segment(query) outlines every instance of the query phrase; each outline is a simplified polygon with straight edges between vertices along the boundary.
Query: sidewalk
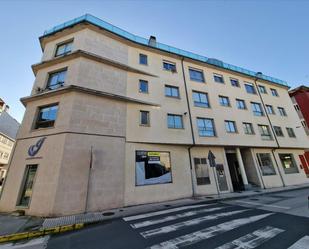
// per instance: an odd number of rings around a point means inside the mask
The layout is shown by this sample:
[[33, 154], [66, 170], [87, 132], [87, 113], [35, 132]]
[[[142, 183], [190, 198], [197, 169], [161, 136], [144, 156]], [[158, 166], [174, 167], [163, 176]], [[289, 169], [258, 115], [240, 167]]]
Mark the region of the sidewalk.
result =
[[30, 231], [38, 229], [45, 229], [68, 225], [71, 225], [81, 223], [88, 224], [106, 221], [127, 216], [162, 210], [169, 208], [176, 208], [182, 206], [200, 204], [211, 203], [228, 200], [245, 198], [249, 197], [258, 196], [288, 191], [309, 188], [309, 184], [304, 184], [302, 185], [292, 186], [268, 189], [255, 190], [251, 190], [238, 193], [230, 193], [208, 196], [200, 196], [158, 203], [140, 205], [108, 210], [101, 212], [94, 212], [61, 217], [44, 219], [42, 218], [32, 217], [28, 216], [18, 217], [6, 214], [0, 214], [0, 235], [5, 235], [20, 232]]

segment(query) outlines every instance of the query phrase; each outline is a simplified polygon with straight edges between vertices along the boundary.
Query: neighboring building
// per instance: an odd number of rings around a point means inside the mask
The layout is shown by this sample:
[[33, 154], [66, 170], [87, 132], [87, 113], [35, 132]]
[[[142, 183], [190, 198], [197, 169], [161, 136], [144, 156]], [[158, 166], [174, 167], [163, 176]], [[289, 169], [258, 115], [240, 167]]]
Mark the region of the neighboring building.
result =
[[4, 111], [8, 111], [9, 110], [9, 106], [0, 98], [0, 114]]
[[8, 107], [2, 99], [0, 99], [1, 110], [0, 115], [0, 192], [6, 175], [8, 163], [12, 152], [16, 137], [17, 131], [19, 127], [19, 123], [12, 117], [10, 115], [7, 111], [8, 111]]
[[[26, 110], [0, 202], [0, 211], [25, 210], [27, 214], [46, 216], [68, 215], [88, 211], [95, 211], [138, 204], [157, 202], [199, 195], [217, 194], [217, 183], [220, 193], [256, 188], [268, 188], [308, 183], [299, 158], [309, 146], [304, 130], [295, 128], [301, 125], [289, 96], [287, 84], [283, 81], [228, 64], [159, 43], [152, 37], [148, 40], [129, 33], [90, 15], [85, 15], [46, 31], [40, 39], [43, 54], [41, 62], [32, 66], [36, 79], [30, 96], [21, 99]], [[216, 163], [216, 168], [210, 168]]]
[[[289, 91], [290, 96], [292, 100], [295, 110], [296, 110], [301, 121], [302, 126], [307, 134], [309, 140], [309, 126], [308, 128], [309, 120], [309, 87], [303, 85], [301, 86], [296, 88]], [[301, 161], [305, 171], [307, 175], [308, 178], [309, 176], [309, 151], [307, 150], [303, 156], [300, 156]]]

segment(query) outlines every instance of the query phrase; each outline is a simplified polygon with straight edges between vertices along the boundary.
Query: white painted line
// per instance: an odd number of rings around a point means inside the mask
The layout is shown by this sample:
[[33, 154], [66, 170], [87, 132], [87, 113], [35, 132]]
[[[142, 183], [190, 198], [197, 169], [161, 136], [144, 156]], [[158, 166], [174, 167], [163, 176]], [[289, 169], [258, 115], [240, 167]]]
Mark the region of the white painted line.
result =
[[274, 237], [283, 232], [285, 231], [283, 230], [278, 228], [270, 227], [272, 226], [267, 226], [263, 228], [255, 231], [239, 238], [225, 244], [216, 248], [217, 249], [253, 249], [259, 246]]
[[292, 245], [293, 246], [291, 246], [287, 249], [308, 249], [309, 247], [309, 236], [305, 236], [303, 237]]
[[261, 215], [251, 216], [244, 218], [237, 219], [222, 223], [218, 225], [203, 229], [196, 232], [191, 233], [178, 237], [172, 239], [152, 246], [149, 248], [154, 249], [161, 249], [159, 248], [168, 249], [175, 249], [179, 247], [191, 245], [197, 243], [201, 241], [215, 236], [231, 230], [247, 224], [252, 223], [267, 217], [273, 214], [274, 213], [267, 213]]
[[281, 206], [274, 205], [264, 204], [259, 203], [255, 202], [251, 202], [245, 201], [236, 200], [235, 202], [243, 203], [251, 205], [260, 206], [270, 207], [274, 208], [285, 209], [291, 209], [291, 207]]
[[189, 226], [197, 225], [203, 222], [207, 221], [214, 220], [224, 217], [226, 217], [241, 213], [247, 211], [248, 211], [248, 209], [246, 210], [241, 210], [226, 212], [214, 214], [206, 216], [200, 217], [186, 221], [173, 224], [173, 225], [166, 226], [150, 230], [143, 232], [140, 233], [143, 237], [147, 239], [148, 238], [159, 235], [164, 234], [182, 229], [183, 229]]
[[155, 216], [165, 214], [179, 211], [196, 208], [210, 206], [216, 204], [205, 204], [201, 205], [194, 205], [186, 206], [175, 208], [159, 211], [149, 213], [145, 214], [138, 215], [126, 217], [122, 218], [124, 219], [122, 220], [129, 221], [146, 218]]
[[167, 216], [161, 219], [148, 220], [141, 222], [133, 224], [131, 224], [131, 227], [135, 228], [133, 229], [149, 226], [166, 222], [178, 219], [192, 216], [203, 213], [211, 212], [220, 210], [226, 208], [230, 207], [228, 206], [224, 206], [226, 207], [207, 208], [198, 210], [189, 211], [184, 213]]

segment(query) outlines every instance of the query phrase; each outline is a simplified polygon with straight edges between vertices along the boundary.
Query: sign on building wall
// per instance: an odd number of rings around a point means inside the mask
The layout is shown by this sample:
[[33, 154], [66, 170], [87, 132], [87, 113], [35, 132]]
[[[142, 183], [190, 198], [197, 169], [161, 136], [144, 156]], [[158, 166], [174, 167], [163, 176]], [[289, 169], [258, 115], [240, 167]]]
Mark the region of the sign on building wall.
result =
[[42, 146], [46, 138], [47, 137], [42, 137], [44, 138], [40, 138], [36, 143], [36, 144], [30, 146], [28, 150], [28, 155], [32, 157], [36, 155]]
[[140, 151], [136, 151], [136, 160], [135, 164], [136, 178], [136, 186], [155, 184], [170, 183], [172, 182], [171, 166], [170, 161], [170, 153], [168, 152], [141, 151]]

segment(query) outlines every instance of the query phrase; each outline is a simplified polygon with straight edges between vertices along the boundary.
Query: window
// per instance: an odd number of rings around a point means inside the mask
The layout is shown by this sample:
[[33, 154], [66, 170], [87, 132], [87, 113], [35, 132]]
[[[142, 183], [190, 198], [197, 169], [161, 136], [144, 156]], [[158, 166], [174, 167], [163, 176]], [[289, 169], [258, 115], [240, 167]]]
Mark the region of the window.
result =
[[140, 125], [145, 126], [149, 126], [150, 124], [149, 111], [140, 111]]
[[53, 104], [53, 105], [42, 107], [40, 107], [35, 125], [35, 129], [44, 128], [53, 127], [57, 116], [58, 108], [58, 104]]
[[259, 92], [264, 94], [268, 94], [267, 93], [265, 86], [259, 85], [258, 86]]
[[271, 157], [272, 156], [268, 153], [257, 153], [258, 160], [260, 168], [261, 168], [262, 174], [263, 175], [276, 175], [276, 174]]
[[298, 169], [295, 162], [294, 158], [292, 154], [279, 154], [279, 157], [283, 167], [285, 174], [298, 173], [299, 173]]
[[277, 90], [275, 89], [271, 89], [273, 88], [270, 89], [273, 96], [277, 96], [278, 97], [279, 96]]
[[216, 136], [215, 130], [214, 123], [213, 119], [205, 118], [197, 118], [197, 124], [198, 128], [199, 136], [204, 137], [211, 137]]
[[3, 158], [4, 159], [8, 159], [9, 155], [9, 154], [5, 152]]
[[225, 96], [219, 96], [219, 102], [221, 106], [230, 106], [229, 98]]
[[297, 104], [295, 104], [294, 107], [296, 111], [300, 111], [299, 105]]
[[246, 105], [244, 100], [240, 99], [236, 99], [236, 104], [238, 109], [246, 109]]
[[272, 140], [272, 137], [270, 131], [269, 126], [265, 125], [258, 125], [262, 140]]
[[201, 82], [205, 82], [203, 71], [199, 70], [191, 69], [190, 67], [189, 71], [190, 77], [191, 80]]
[[64, 55], [70, 53], [72, 51], [72, 47], [73, 41], [71, 41], [57, 45], [55, 56], [55, 57]]
[[252, 123], [249, 123], [243, 122], [243, 125], [244, 133], [248, 135], [252, 135], [255, 134], [254, 131]]
[[281, 127], [277, 126], [273, 126], [276, 136], [283, 137], [284, 135], [282, 131]]
[[272, 105], [266, 105], [266, 110], [268, 114], [270, 114], [274, 115], [275, 113]]
[[139, 92], [144, 93], [148, 93], [148, 81], [143, 80], [139, 80]]
[[181, 115], [169, 114], [168, 115], [168, 128], [179, 129], [185, 128], [183, 126], [183, 122], [182, 117]]
[[179, 92], [179, 88], [174, 86], [165, 85], [165, 96], [170, 97], [179, 98], [180, 96]]
[[220, 83], [224, 83], [224, 79], [222, 75], [216, 74], [214, 74], [214, 81]]
[[46, 88], [50, 90], [53, 90], [63, 86], [64, 84], [65, 79], [67, 70], [66, 69], [64, 70], [52, 73], [49, 74], [48, 83], [47, 81], [47, 86]]
[[143, 54], [139, 54], [139, 64], [144, 65], [148, 65], [148, 59], [147, 55]]
[[235, 87], [240, 87], [238, 79], [230, 78], [231, 85]]
[[34, 181], [37, 170], [38, 165], [27, 165], [26, 168], [24, 178], [22, 185], [21, 191], [20, 193], [20, 197], [17, 205], [19, 206], [28, 207], [30, 203], [30, 201], [32, 194]]
[[174, 63], [169, 62], [165, 61], [163, 61], [163, 69], [173, 72], [176, 72], [176, 64]]
[[278, 110], [281, 116], [287, 116], [285, 109], [281, 107], [278, 107]]
[[257, 116], [264, 116], [264, 112], [263, 111], [260, 103], [251, 102], [251, 107], [254, 115]]
[[245, 86], [245, 90], [246, 88], [247, 93], [254, 94], [256, 94], [256, 90], [253, 84], [251, 83], [246, 83]]
[[237, 133], [237, 130], [235, 121], [233, 121], [225, 120], [225, 128], [228, 133]]
[[206, 158], [194, 158], [194, 162], [195, 170], [197, 185], [203, 185], [210, 184], [209, 167], [208, 167]]
[[141, 186], [145, 185], [158, 184], [172, 183], [172, 172], [171, 167], [170, 152], [143, 151], [136, 151], [136, 160], [135, 164], [136, 176], [136, 186]]
[[296, 136], [293, 129], [292, 128], [288, 128], [288, 126], [286, 129], [289, 137], [291, 137], [295, 138]]
[[210, 106], [208, 98], [208, 94], [206, 93], [201, 92], [193, 91], [192, 95], [193, 95], [194, 106], [200, 107], [204, 107], [209, 108]]

